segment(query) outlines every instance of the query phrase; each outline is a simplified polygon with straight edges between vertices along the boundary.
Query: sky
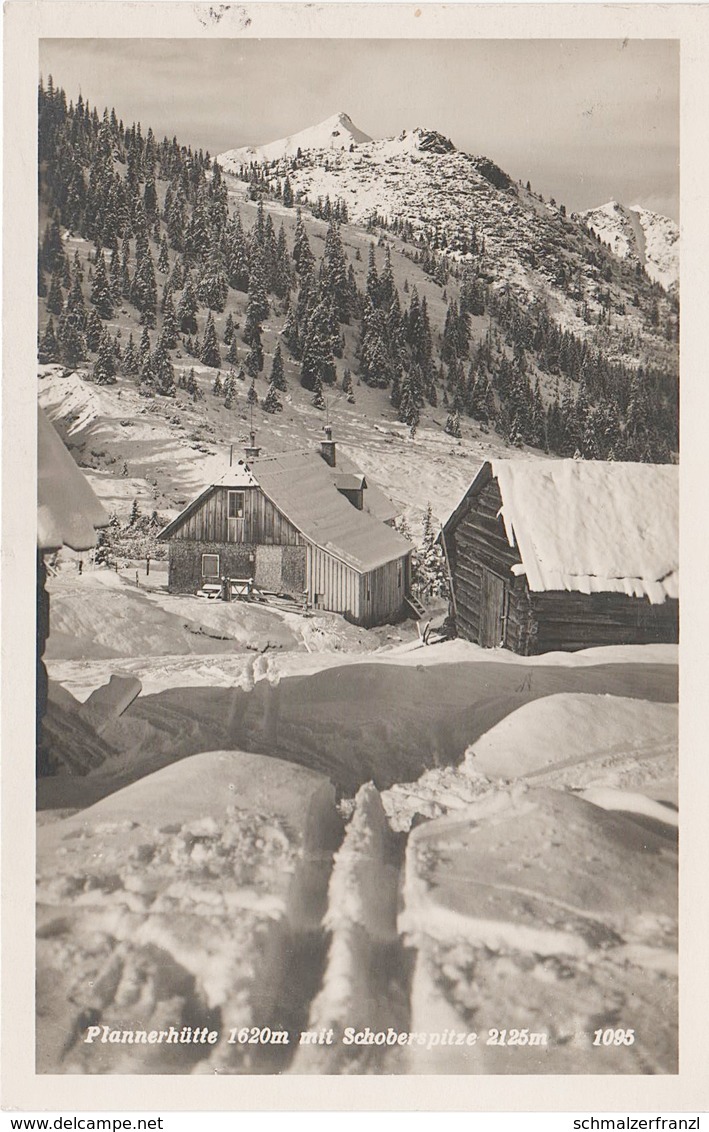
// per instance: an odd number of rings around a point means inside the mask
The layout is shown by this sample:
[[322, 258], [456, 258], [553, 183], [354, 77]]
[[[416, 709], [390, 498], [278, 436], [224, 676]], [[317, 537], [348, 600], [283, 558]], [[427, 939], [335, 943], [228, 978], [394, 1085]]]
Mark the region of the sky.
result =
[[133, 121], [215, 155], [230, 148], [272, 141], [316, 124], [341, 110], [374, 139], [391, 136], [418, 125], [448, 135], [459, 149], [488, 156], [515, 178], [530, 181], [533, 189], [578, 211], [616, 199], [628, 205], [639, 205], [679, 219], [679, 44], [671, 40], [495, 40], [215, 39], [145, 39], [40, 40], [40, 71], [75, 100], [80, 91], [91, 105], [114, 107], [127, 126]]

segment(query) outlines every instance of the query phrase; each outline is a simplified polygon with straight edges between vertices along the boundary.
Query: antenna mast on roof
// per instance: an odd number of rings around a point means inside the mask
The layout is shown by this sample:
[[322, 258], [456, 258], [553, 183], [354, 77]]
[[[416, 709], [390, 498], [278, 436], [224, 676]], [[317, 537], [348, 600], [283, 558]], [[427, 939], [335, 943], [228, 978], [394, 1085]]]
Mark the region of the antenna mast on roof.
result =
[[253, 424], [253, 403], [250, 404], [250, 439], [249, 444], [245, 449], [245, 453], [248, 458], [254, 458], [260, 456], [260, 448], [256, 444], [256, 436]]

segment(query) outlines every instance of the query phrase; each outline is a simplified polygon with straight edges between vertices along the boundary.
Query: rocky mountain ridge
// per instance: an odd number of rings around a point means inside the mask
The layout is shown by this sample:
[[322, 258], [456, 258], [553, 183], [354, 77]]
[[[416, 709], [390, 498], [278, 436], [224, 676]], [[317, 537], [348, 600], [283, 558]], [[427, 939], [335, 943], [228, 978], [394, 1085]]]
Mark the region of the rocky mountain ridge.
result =
[[531, 188], [515, 181], [489, 157], [465, 153], [437, 131], [420, 128], [405, 130], [393, 138], [370, 140], [347, 119], [349, 136], [361, 135], [363, 140], [335, 149], [321, 145], [318, 139], [342, 114], [299, 136], [313, 144], [294, 153], [289, 138], [252, 151], [231, 150], [216, 158], [226, 173], [247, 179], [256, 173], [252, 162], [257, 161], [259, 177], [277, 194], [286, 184], [296, 200], [315, 207], [324, 200], [342, 201], [350, 221], [366, 227], [383, 226], [412, 242], [422, 242], [460, 262], [472, 262], [498, 292], [509, 291], [525, 304], [543, 303], [562, 328], [591, 341], [598, 338], [597, 326], [603, 325], [604, 346], [612, 355], [628, 357], [628, 340], [642, 340], [649, 321], [655, 327], [664, 323], [665, 339], [674, 334], [667, 322], [673, 308], [656, 309], [669, 291], [676, 298], [677, 236], [670, 221], [642, 209], [628, 210], [625, 241], [605, 239], [602, 230], [583, 216], [570, 215], [563, 203], [544, 199]]
[[601, 206], [584, 212], [580, 216], [586, 224], [617, 257], [641, 266], [651, 278], [670, 293], [676, 293], [679, 285], [679, 227], [672, 219], [636, 205], [631, 207], [622, 204], [614, 199]]

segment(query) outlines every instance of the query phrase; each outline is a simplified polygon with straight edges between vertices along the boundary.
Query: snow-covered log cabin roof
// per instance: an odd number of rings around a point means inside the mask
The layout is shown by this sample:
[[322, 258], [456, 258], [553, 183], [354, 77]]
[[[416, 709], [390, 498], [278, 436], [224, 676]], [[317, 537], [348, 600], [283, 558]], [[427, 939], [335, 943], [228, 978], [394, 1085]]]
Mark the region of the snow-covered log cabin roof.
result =
[[413, 547], [410, 542], [386, 524], [386, 519], [396, 514], [393, 505], [379, 489], [373, 488], [370, 480], [366, 481], [363, 510], [356, 509], [338, 489], [342, 473], [354, 475], [354, 466], [337, 455], [337, 467], [332, 469], [316, 450], [301, 450], [282, 454], [248, 458], [238, 462], [208, 488], [160, 532], [160, 539], [168, 538], [216, 487], [239, 488], [258, 486], [277, 508], [306, 539], [360, 572], [369, 572], [409, 553]]
[[522, 561], [514, 572], [525, 575], [531, 591], [574, 591], [586, 594], [612, 592], [647, 598], [655, 605], [679, 596], [679, 468], [672, 465], [574, 460], [495, 459], [484, 463], [463, 499], [444, 526], [444, 533], [454, 530], [467, 511], [470, 500], [494, 478], [498, 484], [502, 503], [500, 514], [510, 546], [516, 546]]
[[66, 546], [76, 551], [87, 550], [96, 544], [96, 529], [109, 525], [109, 517], [42, 409], [38, 407], [38, 489], [37, 546], [44, 551], [54, 551]]

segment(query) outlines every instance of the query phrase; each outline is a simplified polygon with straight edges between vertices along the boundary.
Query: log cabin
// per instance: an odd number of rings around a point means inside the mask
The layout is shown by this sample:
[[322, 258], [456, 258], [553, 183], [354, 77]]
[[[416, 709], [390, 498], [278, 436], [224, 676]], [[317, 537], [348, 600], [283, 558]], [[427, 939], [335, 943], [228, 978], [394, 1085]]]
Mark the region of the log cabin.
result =
[[158, 539], [168, 542], [168, 589], [174, 593], [194, 593], [225, 578], [251, 580], [260, 591], [307, 601], [309, 607], [341, 613], [349, 620], [366, 627], [389, 622], [404, 614], [411, 583], [411, 544], [392, 527], [397, 510], [376, 485], [339, 453], [328, 429], [328, 437], [318, 449], [262, 456], [252, 437], [245, 456], [206, 489], [160, 532]]
[[594, 646], [677, 641], [679, 629], [678, 592], [679, 569], [678, 550], [679, 468], [668, 465], [572, 460], [497, 459], [486, 461], [444, 526], [440, 537], [450, 563], [457, 634], [484, 647], [505, 647], [523, 656], [558, 650], [574, 651]]

